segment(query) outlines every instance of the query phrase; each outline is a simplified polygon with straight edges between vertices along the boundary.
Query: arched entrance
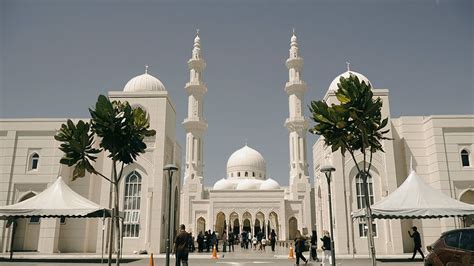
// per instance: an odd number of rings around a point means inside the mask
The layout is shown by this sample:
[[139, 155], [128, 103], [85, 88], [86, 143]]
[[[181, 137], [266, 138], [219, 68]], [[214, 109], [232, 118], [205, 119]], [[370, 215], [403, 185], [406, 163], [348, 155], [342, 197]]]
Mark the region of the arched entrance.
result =
[[233, 232], [236, 235], [240, 234], [240, 224], [238, 216], [238, 214], [234, 212], [232, 213], [231, 214], [229, 219], [230, 223], [229, 226], [229, 230]]
[[254, 230], [255, 234], [259, 234], [257, 233], [261, 232], [265, 233], [264, 229], [265, 223], [265, 222], [263, 213], [259, 212], [256, 215], [255, 223], [254, 226]]
[[206, 222], [204, 218], [202, 217], [201, 217], [197, 219], [197, 226], [196, 231], [197, 229], [196, 233], [202, 232], [203, 234], [206, 230]]
[[219, 237], [223, 235], [222, 234], [226, 227], [225, 214], [221, 212], [219, 212], [216, 217], [216, 226], [215, 230]]
[[242, 217], [243, 221], [243, 227], [242, 229], [243, 231], [252, 232], [251, 223], [251, 214], [247, 212], [245, 213], [244, 213]]
[[267, 235], [269, 235], [271, 231], [271, 230], [275, 230], [276, 236], [277, 234], [277, 240], [279, 237], [279, 231], [278, 216], [275, 212], [271, 212], [269, 215], [268, 226], [268, 231]]
[[[474, 205], [474, 190], [468, 190], [462, 194], [459, 200], [465, 203], [472, 204]], [[464, 218], [464, 226], [467, 227], [474, 227], [474, 215], [469, 215]]]
[[298, 228], [297, 223], [297, 219], [295, 217], [291, 217], [289, 220], [289, 238], [290, 240], [294, 240], [296, 238], [297, 228]]
[[[16, 220], [17, 223], [14, 238], [13, 251], [37, 251], [38, 247], [40, 228], [40, 223], [41, 221], [39, 217], [32, 217], [30, 218], [21, 218]], [[19, 202], [23, 201], [37, 195], [33, 192], [29, 192], [20, 198]]]

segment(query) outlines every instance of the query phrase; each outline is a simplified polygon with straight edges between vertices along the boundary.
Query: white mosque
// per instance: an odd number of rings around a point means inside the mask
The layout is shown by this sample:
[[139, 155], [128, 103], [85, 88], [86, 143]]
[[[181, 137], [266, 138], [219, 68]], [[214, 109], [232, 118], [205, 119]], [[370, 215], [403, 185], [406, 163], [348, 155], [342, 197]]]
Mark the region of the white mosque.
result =
[[[309, 124], [303, 110], [306, 84], [302, 79], [303, 59], [299, 56], [297, 37], [293, 34], [290, 42], [289, 57], [286, 62], [290, 77], [284, 88], [289, 100], [289, 115], [284, 124], [289, 132], [289, 185], [284, 187], [267, 175], [266, 161], [258, 151], [245, 145], [228, 158], [226, 175], [211, 187], [204, 187], [204, 138], [207, 126], [203, 111], [203, 99], [207, 91], [202, 75], [206, 65], [202, 56], [200, 37], [196, 36], [191, 58], [188, 63], [191, 78], [185, 87], [188, 94], [188, 108], [187, 117], [182, 124], [186, 132], [186, 144], [182, 163], [181, 148], [176, 137], [176, 109], [163, 83], [148, 72], [133, 78], [120, 91], [109, 91], [108, 96], [113, 100], [127, 101], [147, 109], [152, 128], [158, 129], [156, 136], [146, 139], [147, 150], [137, 161], [124, 169], [124, 178], [120, 188], [120, 209], [125, 212], [123, 250], [126, 255], [141, 249], [156, 253], [165, 251], [166, 224], [176, 229], [181, 222], [194, 234], [210, 229], [220, 233], [224, 230], [257, 232], [275, 230], [280, 241], [294, 239], [297, 230], [304, 234], [329, 228], [327, 186], [324, 177], [319, 171], [321, 165], [330, 160], [336, 169], [332, 181], [336, 254], [367, 254], [366, 227], [364, 221], [352, 220], [349, 213], [362, 207], [360, 183], [355, 174], [355, 166], [349, 157], [327, 149], [320, 138], [312, 147], [314, 183], [310, 183], [306, 136]], [[444, 115], [391, 118], [388, 89], [373, 88], [374, 95], [383, 99], [383, 115], [390, 118], [390, 137], [394, 140], [383, 143], [385, 152], [374, 155], [374, 164], [370, 189], [371, 201], [379, 201], [398, 187], [408, 175], [408, 160], [413, 157], [415, 170], [428, 184], [457, 199], [474, 205], [474, 172], [472, 156], [474, 149], [474, 115]], [[77, 193], [103, 206], [109, 206], [110, 184], [96, 175], [88, 175], [74, 182], [70, 181], [71, 169], [58, 165], [62, 155], [54, 138], [56, 131], [67, 119], [27, 119], [0, 119], [0, 205], [10, 205], [34, 196], [53, 183], [59, 173]], [[13, 247], [11, 230], [4, 221], [0, 221], [0, 252], [17, 251], [36, 251], [40, 253], [98, 253], [101, 249], [102, 223], [97, 219], [60, 219], [31, 217], [19, 219]], [[424, 244], [432, 243], [444, 230], [462, 226], [458, 219], [424, 220], [376, 220], [373, 226], [376, 233], [377, 254], [400, 254], [410, 250], [412, 243], [406, 232], [410, 226], [417, 225], [422, 234]], [[167, 192], [170, 186], [162, 169], [169, 162], [183, 167], [175, 174], [185, 179], [173, 178], [171, 203], [167, 199]], [[109, 176], [112, 168], [106, 155], [100, 154], [95, 169]], [[329, 103], [336, 103], [335, 92], [340, 75], [329, 86], [324, 99]], [[370, 83], [365, 76], [348, 69], [342, 76], [357, 75], [360, 79]], [[169, 218], [165, 210], [169, 203], [175, 211]], [[109, 231], [106, 223], [106, 239]]]
[[181, 191], [181, 204], [180, 221], [195, 234], [208, 230], [215, 231], [220, 235], [225, 230], [232, 231], [237, 234], [245, 230], [254, 234], [261, 231], [266, 235], [273, 229], [280, 240], [294, 239], [297, 230], [307, 234], [311, 231], [314, 220], [314, 202], [311, 198], [312, 192], [308, 170], [306, 146], [306, 134], [308, 127], [308, 122], [303, 113], [304, 94], [307, 88], [305, 83], [302, 79], [303, 59], [299, 56], [297, 39], [294, 33], [291, 39], [290, 55], [286, 62], [289, 73], [289, 80], [285, 87], [289, 100], [289, 117], [285, 122], [285, 126], [289, 130], [290, 156], [289, 187], [283, 187], [266, 174], [266, 162], [262, 155], [254, 149], [246, 145], [232, 154], [228, 159], [226, 175], [209, 188], [203, 186], [203, 170], [204, 160], [202, 150], [204, 146], [203, 135], [207, 127], [202, 111], [203, 99], [207, 89], [202, 79], [202, 73], [206, 65], [202, 56], [199, 36], [195, 37], [192, 57], [188, 62], [190, 73], [190, 80], [186, 85], [186, 89], [189, 95], [188, 102], [188, 117], [184, 120], [183, 125], [186, 131], [186, 148], [184, 181]]

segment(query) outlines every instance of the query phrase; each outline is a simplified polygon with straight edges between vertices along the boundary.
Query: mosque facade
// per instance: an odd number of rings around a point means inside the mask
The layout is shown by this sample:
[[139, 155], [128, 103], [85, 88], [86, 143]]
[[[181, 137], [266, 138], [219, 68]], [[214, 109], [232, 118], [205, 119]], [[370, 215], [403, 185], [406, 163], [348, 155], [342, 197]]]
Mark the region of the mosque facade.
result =
[[186, 131], [186, 138], [184, 180], [181, 192], [180, 220], [189, 230], [195, 234], [209, 230], [214, 231], [220, 236], [224, 230], [238, 234], [244, 231], [254, 234], [262, 231], [267, 236], [271, 230], [275, 231], [279, 240], [294, 239], [298, 230], [303, 234], [307, 234], [311, 232], [314, 219], [314, 201], [311, 200], [312, 190], [309, 177], [306, 146], [306, 134], [308, 127], [308, 122], [303, 113], [304, 94], [307, 89], [306, 84], [302, 79], [303, 59], [299, 56], [297, 38], [293, 33], [288, 58], [285, 62], [289, 72], [289, 80], [284, 87], [289, 99], [289, 116], [284, 123], [289, 132], [289, 148], [290, 152], [289, 161], [290, 166], [288, 187], [284, 187], [266, 174], [266, 161], [258, 151], [246, 145], [232, 154], [227, 161], [226, 176], [219, 180], [211, 187], [204, 187], [203, 182], [204, 177], [203, 170], [204, 160], [202, 150], [205, 146], [203, 137], [207, 124], [202, 113], [203, 97], [207, 90], [202, 78], [205, 64], [201, 54], [200, 36], [195, 37], [192, 57], [188, 62], [190, 73], [190, 80], [186, 85], [186, 89], [189, 95], [188, 100], [188, 117], [184, 120], [183, 125]]

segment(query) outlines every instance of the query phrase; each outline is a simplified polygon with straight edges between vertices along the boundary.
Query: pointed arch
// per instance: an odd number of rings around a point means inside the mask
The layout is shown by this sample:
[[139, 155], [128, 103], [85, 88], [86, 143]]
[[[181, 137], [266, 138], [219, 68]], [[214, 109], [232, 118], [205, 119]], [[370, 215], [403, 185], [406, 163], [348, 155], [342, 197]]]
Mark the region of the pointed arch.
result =
[[292, 240], [296, 239], [298, 228], [298, 222], [296, 218], [295, 217], [291, 217], [288, 222], [289, 232], [289, 239]]
[[199, 217], [197, 220], [196, 224], [197, 228], [196, 229], [196, 233], [200, 233], [198, 232], [204, 233], [206, 230], [206, 221], [203, 217]]
[[29, 157], [28, 168], [29, 171], [33, 171], [38, 170], [40, 159], [40, 155], [36, 152], [32, 152]]
[[[21, 218], [17, 219], [14, 240], [14, 244], [12, 248], [15, 251], [37, 251], [38, 247], [39, 240], [40, 226], [41, 221], [39, 217], [32, 217], [30, 218]], [[34, 197], [36, 193], [32, 191], [28, 191], [21, 196], [17, 201], [20, 202], [28, 199]]]

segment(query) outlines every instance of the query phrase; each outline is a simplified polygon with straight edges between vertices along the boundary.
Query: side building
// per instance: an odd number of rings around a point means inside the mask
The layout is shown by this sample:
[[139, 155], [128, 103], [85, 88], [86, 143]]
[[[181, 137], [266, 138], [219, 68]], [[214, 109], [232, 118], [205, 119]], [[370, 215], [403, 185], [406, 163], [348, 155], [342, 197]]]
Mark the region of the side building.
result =
[[[163, 84], [147, 72], [133, 78], [126, 85], [122, 91], [112, 91], [107, 94], [111, 100], [127, 101], [133, 106], [140, 106], [149, 113], [151, 127], [157, 131], [156, 136], [146, 139], [147, 148], [146, 153], [139, 157], [135, 163], [128, 165], [124, 168], [124, 177], [120, 185], [120, 209], [125, 212], [123, 251], [129, 253], [140, 250], [146, 250], [154, 252], [165, 252], [166, 225], [169, 221], [176, 229], [180, 214], [174, 214], [167, 218], [167, 193], [169, 189], [168, 179], [163, 171], [163, 166], [169, 163], [181, 165], [181, 149], [176, 140], [176, 110]], [[53, 183], [60, 174], [71, 188], [83, 196], [103, 206], [109, 206], [110, 198], [110, 183], [99, 176], [89, 175], [71, 182], [72, 168], [58, 164], [63, 153], [58, 149], [60, 143], [53, 138], [56, 132], [67, 119], [1, 119], [0, 124], [0, 205], [10, 205], [27, 199], [37, 194]], [[32, 217], [19, 219], [13, 246], [13, 251], [37, 251], [41, 253], [72, 252], [76, 253], [101, 252], [102, 222], [98, 219], [83, 219], [69, 218], [65, 219]], [[0, 250], [7, 253], [11, 248], [11, 228], [7, 228], [5, 221], [0, 221]], [[97, 160], [96, 169], [107, 176], [111, 175], [112, 168], [110, 159], [103, 152]], [[172, 187], [173, 198], [171, 204], [178, 209], [179, 203], [180, 171], [173, 180]]]
[[[390, 116], [389, 89], [380, 89], [372, 87], [374, 97], [379, 97], [383, 100], [382, 115], [389, 118], [390, 131], [388, 135], [392, 140], [383, 142], [384, 153], [378, 152], [373, 156], [372, 178], [368, 180], [370, 201], [372, 203], [380, 201], [399, 186], [409, 174], [411, 160], [413, 168], [426, 183], [457, 199], [474, 205], [474, 173], [472, 153], [474, 146], [474, 115], [464, 115], [404, 116], [396, 119]], [[361, 186], [363, 181], [356, 177], [356, 166], [349, 154], [343, 155], [340, 151], [332, 152], [330, 148], [326, 147], [322, 138], [318, 138], [313, 147], [313, 157], [316, 195], [315, 200], [318, 233], [329, 229], [328, 198], [326, 177], [319, 171], [322, 165], [330, 163], [337, 169], [333, 174], [331, 186], [334, 218], [335, 250], [337, 254], [368, 254], [367, 235], [367, 226], [363, 220], [352, 220], [351, 212], [365, 207]], [[406, 232], [413, 226], [417, 226], [422, 236], [423, 247], [432, 243], [445, 231], [463, 226], [463, 220], [452, 218], [432, 219], [395, 220], [375, 219], [372, 226], [375, 233], [375, 243], [377, 254], [399, 254], [413, 251], [413, 241]], [[335, 95], [340, 76], [356, 75], [361, 81], [370, 82], [363, 74], [349, 70], [336, 77], [330, 85], [324, 97], [328, 104], [339, 103]], [[465, 221], [467, 226], [473, 226], [472, 217], [468, 217]], [[357, 154], [356, 159], [360, 163], [363, 159], [361, 154]]]

